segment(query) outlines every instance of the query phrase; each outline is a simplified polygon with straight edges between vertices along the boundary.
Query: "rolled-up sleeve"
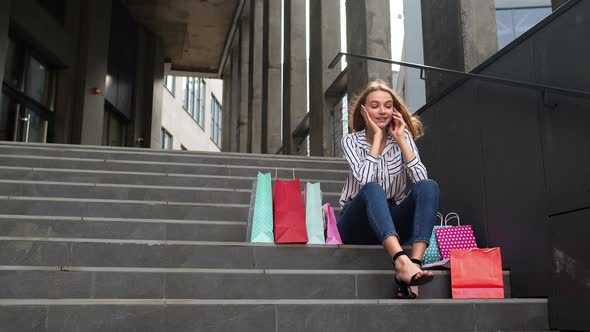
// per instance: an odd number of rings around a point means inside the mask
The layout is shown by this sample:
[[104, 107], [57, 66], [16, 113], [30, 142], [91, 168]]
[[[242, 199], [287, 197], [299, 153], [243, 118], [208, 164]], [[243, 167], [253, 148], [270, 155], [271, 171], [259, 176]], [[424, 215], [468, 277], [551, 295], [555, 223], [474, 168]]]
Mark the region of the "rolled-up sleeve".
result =
[[341, 141], [343, 153], [352, 172], [353, 176], [360, 185], [363, 186], [368, 183], [375, 180], [378, 161], [378, 159], [368, 154], [364, 157], [359, 156], [357, 150], [357, 143], [351, 135], [347, 135], [343, 137]]

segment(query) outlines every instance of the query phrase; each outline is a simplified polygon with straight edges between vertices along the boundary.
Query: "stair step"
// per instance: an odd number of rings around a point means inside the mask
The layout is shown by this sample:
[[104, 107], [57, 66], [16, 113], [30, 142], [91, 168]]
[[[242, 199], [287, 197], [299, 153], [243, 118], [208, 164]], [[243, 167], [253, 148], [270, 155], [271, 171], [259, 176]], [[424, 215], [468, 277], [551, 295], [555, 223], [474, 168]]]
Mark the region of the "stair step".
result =
[[0, 202], [3, 214], [22, 215], [71, 216], [96, 217], [127, 218], [162, 219], [181, 219], [192, 220], [206, 217], [211, 220], [224, 221], [242, 221], [247, 220], [249, 205], [245, 204], [236, 204], [177, 202], [133, 200], [119, 200], [97, 199], [42, 197], [16, 197], [0, 196]]
[[[0, 179], [7, 179], [27, 181], [79, 182], [84, 183], [104, 183], [141, 185], [164, 186], [220, 188], [251, 189], [255, 176], [244, 177], [191, 174], [169, 173], [129, 172], [103, 171], [64, 169], [0, 166]], [[328, 192], [340, 192], [344, 184], [344, 181], [338, 180], [325, 180], [320, 180], [322, 190]], [[312, 182], [317, 180], [301, 178], [303, 190], [305, 182]]]
[[195, 163], [202, 163], [214, 165], [234, 165], [260, 167], [309, 168], [318, 169], [347, 169], [347, 165], [343, 158], [331, 158], [313, 159], [305, 157], [293, 158], [285, 158], [280, 155], [262, 157], [244, 154], [238, 155], [228, 155], [224, 153], [209, 154], [188, 152], [182, 153], [172, 153], [165, 151], [158, 151], [142, 149], [131, 150], [123, 149], [100, 149], [70, 148], [58, 148], [50, 146], [10, 146], [0, 144], [0, 154], [18, 156], [28, 156], [32, 155], [55, 158], [106, 159], [152, 162]]
[[140, 300], [78, 300], [74, 299], [48, 300], [31, 299], [27, 300], [0, 300], [0, 319], [12, 331], [58, 331], [62, 332], [77, 331], [168, 331], [271, 331], [275, 332], [300, 331], [495, 331], [503, 330], [518, 331], [550, 331], [547, 300], [527, 299], [484, 300], [418, 300], [414, 301], [394, 300], [180, 300], [176, 299]]
[[[205, 203], [214, 204], [220, 202], [232, 204], [249, 204], [251, 199], [251, 189], [207, 188], [184, 187], [170, 186], [130, 185], [96, 183], [33, 181], [11, 180], [0, 180], [0, 195], [9, 196], [31, 196], [73, 198], [86, 198], [132, 200], [163, 201]], [[340, 192], [321, 192], [325, 202], [337, 207], [340, 197]]]
[[[44, 197], [16, 196], [0, 196], [0, 202], [3, 214], [14, 215], [31, 215], [89, 217], [127, 218], [160, 219], [180, 219], [193, 220], [205, 217], [212, 220], [223, 221], [245, 221], [248, 217], [249, 204], [204, 203], [192, 202], [179, 202], [159, 201], [74, 198]], [[340, 211], [340, 207], [333, 207], [336, 214]]]
[[0, 237], [0, 265], [14, 266], [23, 265], [46, 266], [91, 266], [116, 267], [204, 268], [261, 269], [284, 269], [387, 270], [391, 269], [391, 260], [381, 246], [331, 245], [282, 245], [240, 242], [184, 241], [86, 239], [36, 237]]
[[[75, 267], [50, 267], [6, 266], [0, 268], [0, 299], [23, 299], [32, 298], [55, 299], [68, 298], [88, 299], [92, 298], [145, 299], [167, 298], [186, 299], [393, 299], [396, 291], [393, 270], [314, 270], [194, 269], [138, 268]], [[420, 287], [420, 298], [451, 298], [449, 271], [434, 271], [435, 279], [430, 283]], [[510, 298], [509, 279], [509, 272], [504, 272], [506, 298]]]
[[115, 239], [146, 240], [174, 240], [197, 241], [222, 241], [237, 242], [244, 241], [246, 232], [246, 222], [183, 220], [161, 220], [137, 219], [74, 217], [58, 217], [15, 215], [0, 215], [0, 236], [9, 237], [45, 237], [68, 238], [92, 238]]
[[255, 166], [227, 165], [221, 165], [190, 163], [157, 162], [145, 161], [116, 160], [68, 158], [56, 157], [8, 155], [0, 154], [0, 166], [13, 166], [36, 168], [78, 169], [91, 170], [99, 170], [133, 172], [146, 172], [192, 174], [227, 176], [254, 177], [260, 172], [271, 173], [273, 177], [277, 176], [281, 179], [293, 179], [293, 169], [296, 177], [314, 180], [335, 180], [344, 181], [348, 173], [347, 169], [321, 169], [293, 167]]

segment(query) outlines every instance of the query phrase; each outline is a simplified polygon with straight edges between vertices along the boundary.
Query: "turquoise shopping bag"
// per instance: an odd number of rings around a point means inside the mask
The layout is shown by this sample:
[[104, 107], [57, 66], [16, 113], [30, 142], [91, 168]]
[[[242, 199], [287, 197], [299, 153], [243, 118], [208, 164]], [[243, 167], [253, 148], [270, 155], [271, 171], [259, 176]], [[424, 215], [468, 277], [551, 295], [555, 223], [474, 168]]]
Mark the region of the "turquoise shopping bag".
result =
[[447, 227], [445, 222], [443, 226], [443, 218], [441, 213], [437, 213], [437, 217], [439, 218], [440, 222], [440, 226], [434, 226], [431, 236], [429, 241], [430, 243], [426, 250], [424, 254], [423, 260], [423, 264], [429, 264], [437, 262], [441, 260], [441, 256], [438, 243], [435, 232], [436, 228]]
[[254, 211], [248, 215], [252, 220], [250, 242], [274, 243], [273, 224], [273, 214], [272, 191], [272, 182], [270, 173], [266, 173], [264, 174], [259, 172], [257, 177], [255, 189], [255, 197], [251, 203], [250, 211]]
[[320, 183], [307, 183], [305, 188], [306, 216], [306, 224], [308, 239], [308, 244], [325, 244], [324, 230], [322, 210], [322, 196], [320, 187]]

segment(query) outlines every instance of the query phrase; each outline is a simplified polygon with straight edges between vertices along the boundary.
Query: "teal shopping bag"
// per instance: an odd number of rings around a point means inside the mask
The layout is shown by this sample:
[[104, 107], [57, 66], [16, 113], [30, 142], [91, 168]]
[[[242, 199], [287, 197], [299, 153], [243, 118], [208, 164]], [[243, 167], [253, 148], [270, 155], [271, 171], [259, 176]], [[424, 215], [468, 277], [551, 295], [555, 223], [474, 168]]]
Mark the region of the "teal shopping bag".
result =
[[251, 202], [249, 217], [251, 220], [251, 231], [250, 242], [274, 243], [273, 224], [272, 184], [271, 176], [269, 172], [264, 174], [259, 172], [257, 178], [255, 188], [254, 198]]
[[443, 218], [441, 213], [437, 213], [437, 217], [439, 218], [440, 222], [440, 226], [434, 226], [430, 239], [430, 243], [426, 250], [424, 254], [423, 260], [423, 264], [431, 264], [439, 261], [442, 259], [441, 256], [435, 231], [438, 228], [445, 227], [449, 227], [443, 224]]
[[307, 183], [305, 189], [306, 226], [308, 238], [308, 244], [325, 244], [324, 227], [322, 211], [322, 196], [320, 187], [320, 183]]

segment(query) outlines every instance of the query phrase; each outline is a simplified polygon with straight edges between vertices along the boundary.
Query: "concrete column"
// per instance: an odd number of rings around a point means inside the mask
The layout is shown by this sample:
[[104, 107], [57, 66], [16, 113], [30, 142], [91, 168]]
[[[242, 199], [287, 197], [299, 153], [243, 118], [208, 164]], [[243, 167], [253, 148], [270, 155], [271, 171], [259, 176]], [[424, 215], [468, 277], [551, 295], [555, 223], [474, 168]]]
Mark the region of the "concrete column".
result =
[[239, 38], [236, 38], [232, 52], [231, 77], [231, 110], [229, 110], [230, 122], [230, 126], [232, 129], [230, 140], [230, 152], [239, 152], [239, 126], [240, 104], [240, 91], [241, 87], [240, 82], [240, 54], [241, 50], [239, 46]]
[[340, 51], [340, 1], [310, 1], [310, 48], [314, 51], [310, 55], [309, 63], [310, 73], [310, 155], [315, 156], [333, 156], [333, 143], [334, 137], [331, 111], [333, 107], [332, 101], [325, 100], [324, 93], [336, 78], [340, 71], [339, 65], [333, 69], [328, 69], [328, 65], [336, 54]]
[[265, 0], [267, 11], [266, 15], [268, 24], [265, 28], [265, 32], [266, 36], [265, 41], [267, 45], [265, 54], [266, 58], [265, 68], [266, 82], [266, 108], [267, 111], [266, 122], [263, 127], [266, 128], [266, 153], [273, 154], [280, 149], [282, 142], [281, 130], [282, 126], [281, 120], [282, 108], [281, 93], [281, 43], [282, 37], [281, 33], [282, 15], [282, 2], [274, 0]]
[[134, 147], [140, 147], [147, 148], [151, 142], [145, 138], [149, 137], [149, 132], [146, 132], [145, 128], [146, 118], [150, 116], [150, 114], [144, 110], [150, 109], [145, 105], [146, 95], [145, 87], [148, 85], [144, 84], [146, 77], [146, 54], [148, 38], [148, 33], [142, 26], [138, 25], [137, 28], [137, 48], [136, 61], [135, 80], [133, 97], [134, 99], [132, 113], [133, 111], [132, 122], [128, 127], [128, 137], [127, 146]]
[[[54, 108], [55, 109], [53, 131], [53, 142], [67, 144], [76, 143], [80, 143], [80, 136], [74, 139], [73, 135], [76, 127], [80, 127], [82, 107], [81, 102], [84, 91], [78, 91], [84, 78], [79, 77], [79, 68], [81, 61], [71, 61], [73, 62], [58, 72], [56, 83], [56, 92]], [[67, 0], [64, 24], [65, 30], [70, 37], [72, 50], [72, 54], [80, 54], [79, 45], [84, 42], [80, 39], [81, 11], [82, 3], [79, 1]], [[72, 91], [77, 91], [73, 95]], [[76, 123], [73, 119], [77, 119]], [[80, 134], [79, 129], [77, 134]]]
[[248, 112], [250, 96], [250, 56], [250, 18], [246, 16], [241, 19], [240, 38], [240, 95], [239, 118], [239, 152], [245, 153], [248, 152], [248, 129], [249, 125]]
[[[424, 56], [425, 64], [463, 71], [470, 71], [497, 51], [497, 38], [495, 12], [495, 0], [489, 0], [474, 1], [468, 0], [451, 0], [447, 1], [429, 0], [421, 0], [422, 14]], [[431, 73], [427, 73], [426, 88], [427, 100], [431, 100], [459, 78], [448, 74]]]
[[[8, 43], [8, 32], [9, 28], [10, 12], [11, 0], [9, 0], [0, 2], [0, 83], [3, 82], [5, 66], [7, 53]], [[0, 102], [1, 104], [2, 96], [0, 92]]]
[[292, 133], [307, 114], [307, 75], [306, 52], [306, 24], [305, 1], [301, 0], [285, 0], [284, 3], [284, 47], [283, 94], [283, 154], [296, 154], [296, 144], [292, 138]]
[[227, 59], [225, 67], [223, 73], [223, 82], [222, 109], [221, 114], [222, 121], [221, 132], [221, 151], [226, 152], [230, 152], [231, 139], [234, 128], [232, 128], [231, 123], [231, 114], [233, 107], [231, 98], [232, 90], [232, 78], [231, 74], [232, 72], [232, 68], [233, 60], [231, 54], [229, 59]]
[[262, 153], [262, 117], [264, 112], [263, 97], [263, 4], [264, 0], [251, 0], [251, 11], [250, 42], [250, 53], [251, 57], [250, 66], [250, 84], [251, 97], [249, 107], [249, 120], [248, 133], [249, 139], [248, 148], [248, 152], [253, 153]]
[[148, 86], [147, 93], [148, 101], [149, 103], [151, 96], [151, 103], [148, 104], [151, 109], [151, 116], [146, 117], [151, 120], [150, 129], [150, 148], [155, 149], [161, 149], [161, 143], [162, 112], [163, 104], [163, 100], [164, 60], [162, 41], [160, 37], [154, 34], [150, 33], [149, 42], [149, 52], [145, 53], [150, 55], [147, 63], [149, 75], [146, 79]]
[[[389, 1], [357, 0], [346, 0], [347, 34], [347, 47], [349, 52], [354, 53], [386, 58], [391, 59], [391, 33], [390, 10]], [[377, 79], [381, 79], [387, 82], [392, 82], [392, 74], [391, 65], [372, 61], [366, 61], [352, 58], [348, 60], [348, 95], [351, 97], [360, 92], [369, 82]]]
[[84, 80], [82, 96], [83, 100], [81, 129], [80, 136], [80, 143], [87, 145], [102, 145], [104, 107], [105, 97], [101, 94], [96, 95], [91, 93], [92, 88], [98, 88], [102, 91], [105, 91], [105, 80], [107, 72], [107, 68], [111, 22], [111, 12], [112, 0], [101, 1], [94, 0], [92, 1], [86, 1], [83, 7], [83, 16], [87, 17], [82, 22], [82, 39], [81, 48], [84, 54], [81, 60]]

